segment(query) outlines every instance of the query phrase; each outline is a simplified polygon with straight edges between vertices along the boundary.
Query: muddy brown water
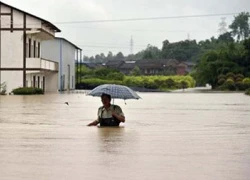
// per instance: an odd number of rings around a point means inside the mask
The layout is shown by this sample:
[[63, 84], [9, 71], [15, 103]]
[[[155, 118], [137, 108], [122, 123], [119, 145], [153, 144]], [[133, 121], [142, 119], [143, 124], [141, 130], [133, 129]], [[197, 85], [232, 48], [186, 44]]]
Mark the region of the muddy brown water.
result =
[[[126, 116], [126, 123], [119, 128], [105, 128], [89, 127], [85, 125], [97, 117], [97, 108], [101, 105], [100, 98], [87, 96], [84, 94], [75, 93], [71, 94], [50, 94], [42, 96], [0, 96], [0, 180], [76, 180], [80, 179], [93, 180], [113, 179], [120, 180], [164, 180], [168, 179], [179, 180], [211, 180], [250, 180], [250, 98], [240, 93], [140, 93], [142, 100], [126, 100], [127, 106], [123, 100], [115, 100], [115, 103], [121, 106]], [[63, 103], [69, 101], [69, 106]]]

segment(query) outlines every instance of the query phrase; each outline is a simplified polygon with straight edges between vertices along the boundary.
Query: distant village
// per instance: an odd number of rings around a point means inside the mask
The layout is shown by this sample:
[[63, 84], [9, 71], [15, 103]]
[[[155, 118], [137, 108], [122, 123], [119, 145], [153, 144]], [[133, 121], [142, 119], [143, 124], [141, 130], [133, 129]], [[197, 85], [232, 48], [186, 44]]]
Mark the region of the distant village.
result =
[[[143, 60], [138, 60], [134, 61], [130, 60], [111, 60], [105, 63], [99, 63], [89, 62], [84, 61], [80, 63], [82, 64], [91, 69], [99, 68], [101, 67], [105, 67], [115, 69], [126, 75], [127, 75], [131, 74], [132, 70], [133, 70], [137, 67], [143, 75], [185, 75], [191, 72], [194, 67], [195, 67], [195, 63], [191, 62], [183, 61], [182, 62], [175, 59], [160, 59], [162, 60], [156, 59], [141, 59]], [[76, 66], [80, 65], [81, 64], [77, 62]]]

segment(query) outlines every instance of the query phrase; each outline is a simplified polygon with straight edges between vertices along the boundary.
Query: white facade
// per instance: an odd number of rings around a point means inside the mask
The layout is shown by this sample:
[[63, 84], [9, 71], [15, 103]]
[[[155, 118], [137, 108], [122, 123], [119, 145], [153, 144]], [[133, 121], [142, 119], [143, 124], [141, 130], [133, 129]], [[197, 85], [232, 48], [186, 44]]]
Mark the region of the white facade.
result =
[[58, 62], [58, 67], [59, 71], [58, 76], [58, 90], [62, 91], [75, 89], [75, 62], [79, 57], [79, 53], [82, 50], [75, 45], [67, 40], [63, 38], [55, 38], [55, 39], [44, 41], [42, 43], [42, 48], [41, 50], [42, 58], [47, 59], [53, 59], [53, 61]]
[[42, 88], [46, 91], [53, 91], [57, 90], [56, 84], [58, 75], [58, 62], [54, 61], [51, 59], [45, 59], [41, 58], [41, 42], [45, 40], [52, 39], [54, 38], [56, 32], [60, 32], [61, 31], [52, 24], [47, 21], [8, 5], [4, 3], [0, 2], [0, 83], [6, 82], [7, 88], [7, 92], [10, 92], [14, 89], [20, 87], [33, 87], [33, 86]]

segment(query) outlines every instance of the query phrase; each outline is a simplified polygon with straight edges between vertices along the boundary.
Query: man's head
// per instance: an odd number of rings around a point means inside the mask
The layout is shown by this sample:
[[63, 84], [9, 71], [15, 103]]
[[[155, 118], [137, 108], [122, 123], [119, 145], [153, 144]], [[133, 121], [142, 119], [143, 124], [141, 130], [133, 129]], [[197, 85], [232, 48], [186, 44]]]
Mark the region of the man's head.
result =
[[104, 94], [104, 92], [101, 96], [101, 100], [104, 106], [109, 106], [111, 101], [111, 96], [107, 94]]

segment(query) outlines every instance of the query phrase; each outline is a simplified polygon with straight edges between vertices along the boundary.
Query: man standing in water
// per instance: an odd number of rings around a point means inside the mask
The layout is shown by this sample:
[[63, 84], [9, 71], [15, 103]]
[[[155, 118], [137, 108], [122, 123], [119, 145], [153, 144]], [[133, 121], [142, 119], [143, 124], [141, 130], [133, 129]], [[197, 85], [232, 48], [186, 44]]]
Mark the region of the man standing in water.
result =
[[111, 105], [111, 96], [107, 94], [102, 94], [101, 99], [103, 106], [101, 106], [98, 110], [98, 116], [97, 120], [94, 121], [87, 125], [90, 126], [95, 126], [99, 124], [100, 122], [100, 126], [119, 126], [120, 122], [125, 122], [125, 117], [120, 107], [116, 105]]

